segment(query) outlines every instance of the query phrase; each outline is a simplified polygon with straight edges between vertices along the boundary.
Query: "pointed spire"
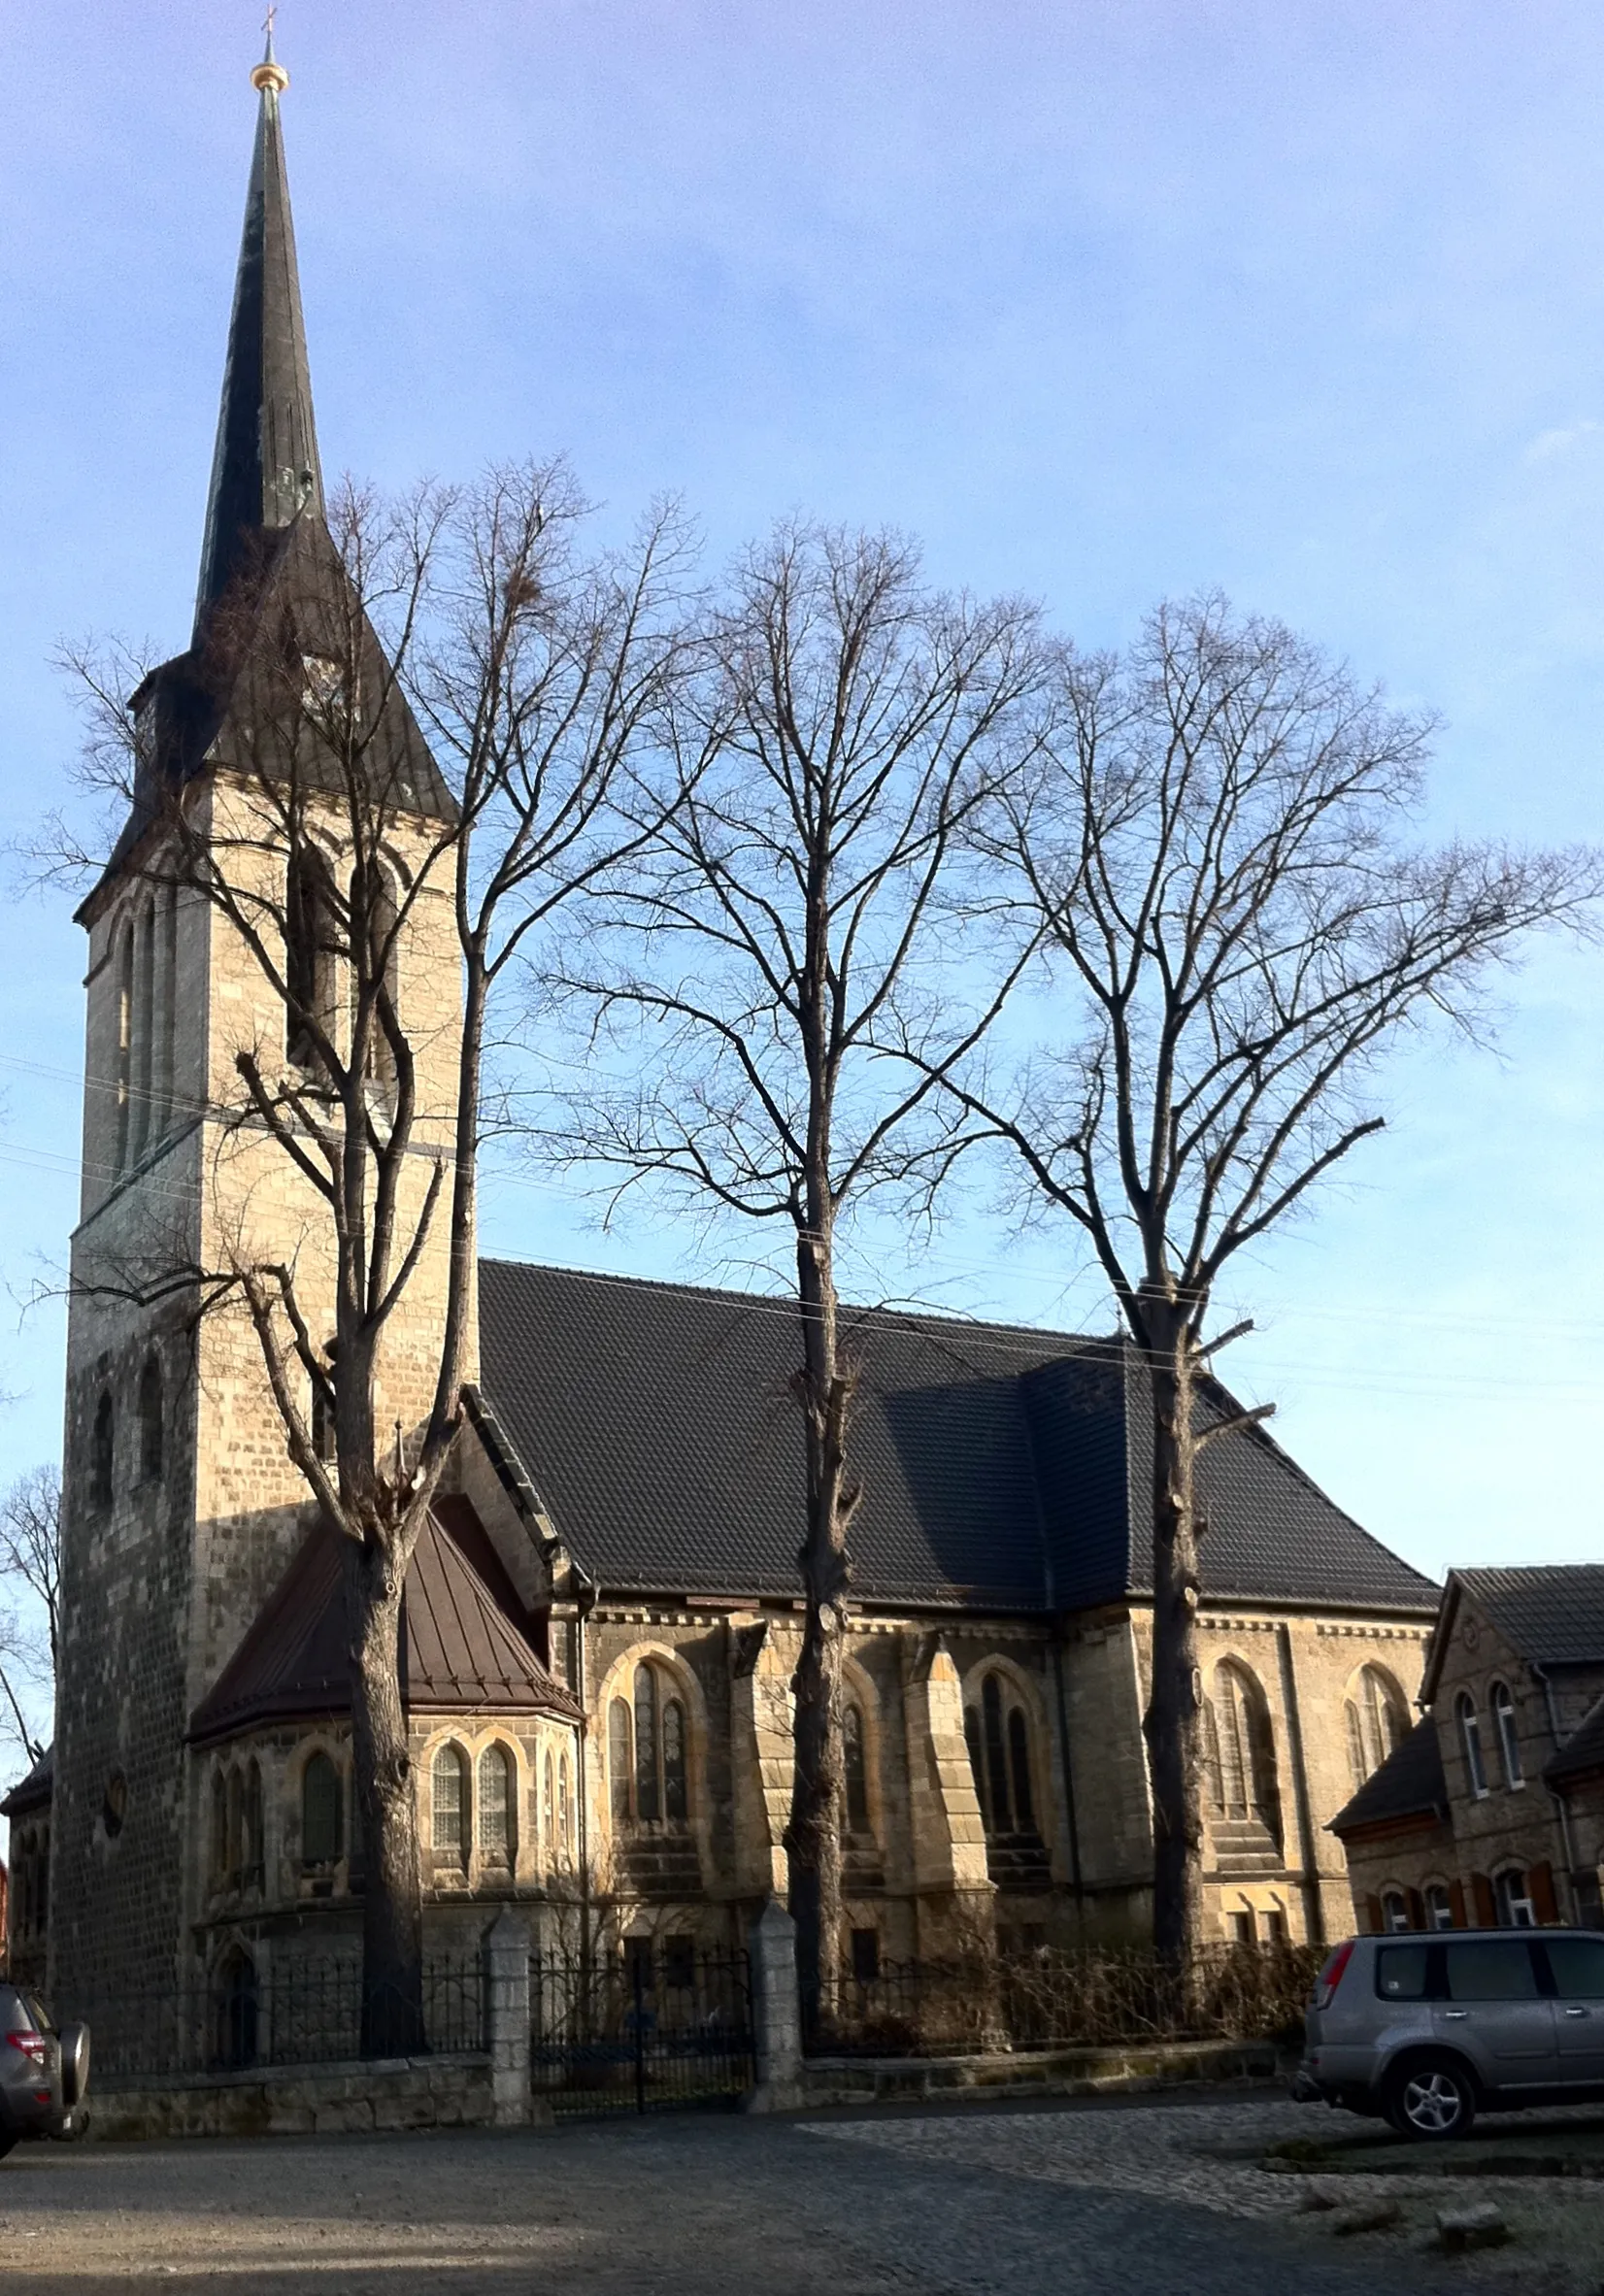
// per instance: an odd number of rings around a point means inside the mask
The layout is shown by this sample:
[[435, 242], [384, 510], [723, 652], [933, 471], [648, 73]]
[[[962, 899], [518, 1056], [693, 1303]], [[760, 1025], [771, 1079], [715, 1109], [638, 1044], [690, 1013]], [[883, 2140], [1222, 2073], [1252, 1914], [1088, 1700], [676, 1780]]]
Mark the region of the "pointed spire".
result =
[[320, 514], [323, 502], [279, 101], [289, 76], [275, 56], [270, 10], [265, 55], [250, 76], [259, 94], [259, 110], [238, 269], [207, 515], [196, 617], [197, 645], [209, 614], [233, 578], [255, 555], [262, 533], [287, 527], [304, 509]]

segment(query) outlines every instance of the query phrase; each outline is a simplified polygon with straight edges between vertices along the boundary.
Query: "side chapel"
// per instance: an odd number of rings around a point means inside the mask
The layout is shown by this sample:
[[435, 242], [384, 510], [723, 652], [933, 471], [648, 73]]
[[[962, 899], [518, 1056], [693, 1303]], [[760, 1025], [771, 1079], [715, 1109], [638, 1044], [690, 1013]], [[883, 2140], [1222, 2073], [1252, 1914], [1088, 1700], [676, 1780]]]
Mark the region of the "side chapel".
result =
[[[289, 1458], [249, 1323], [227, 1311], [187, 1322], [182, 1301], [137, 1309], [96, 1283], [155, 1238], [205, 1266], [222, 1237], [316, 1264], [319, 1207], [267, 1142], [233, 1121], [235, 1052], [274, 1032], [257, 974], [212, 906], [162, 887], [152, 852], [162, 810], [137, 804], [80, 917], [89, 938], [82, 1215], [74, 1238], [65, 1419], [62, 1649], [54, 1751], [13, 1793], [12, 1954], [65, 1998], [249, 1970], [357, 1937], [363, 1855], [354, 1821], [337, 1562]], [[407, 1585], [404, 1664], [432, 1938], [455, 1944], [516, 1903], [537, 1941], [729, 1946], [785, 1883], [803, 1444], [786, 1389], [795, 1312], [783, 1300], [483, 1260], [475, 1363], [454, 1468]], [[1151, 1835], [1141, 1723], [1151, 1638], [1145, 1577], [1149, 1407], [1138, 1364], [1121, 1342], [880, 1311], [846, 1317], [863, 1366], [855, 1440], [862, 1478], [845, 1713], [849, 1959], [862, 1975], [981, 1924], [1005, 1948], [1139, 1934], [1148, 1916]], [[1317, 1939], [1350, 1927], [1349, 1883], [1328, 1821], [1405, 1736], [1438, 1590], [1357, 1526], [1258, 1428], [1206, 1452], [1203, 1633], [1209, 1711], [1208, 1902], [1221, 1937]], [[328, 544], [280, 114], [287, 77], [270, 55], [252, 77], [260, 98], [190, 645], [132, 697], [149, 772], [237, 846], [253, 802], [248, 685], [218, 692], [195, 671], [219, 605]], [[424, 904], [398, 961], [398, 1001], [416, 1031], [431, 1137], [449, 1134], [457, 987], [450, 920]], [[421, 1420], [444, 1285], [442, 1236], [418, 1271], [382, 1361], [384, 1419]], [[448, 797], [410, 720], [418, 839]]]

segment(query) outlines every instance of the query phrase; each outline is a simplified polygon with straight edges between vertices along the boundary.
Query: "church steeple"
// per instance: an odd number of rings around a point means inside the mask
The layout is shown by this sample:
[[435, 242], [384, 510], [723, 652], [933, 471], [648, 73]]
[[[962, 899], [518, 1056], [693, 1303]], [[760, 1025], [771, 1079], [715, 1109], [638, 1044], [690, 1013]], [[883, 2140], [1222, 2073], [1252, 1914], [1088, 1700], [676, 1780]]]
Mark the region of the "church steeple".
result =
[[200, 645], [209, 614], [236, 575], [259, 554], [261, 535], [289, 526], [304, 510], [321, 514], [323, 499], [280, 110], [289, 75], [276, 59], [270, 17], [265, 56], [251, 76], [259, 95], [259, 112], [239, 260], [208, 507], [197, 603], [195, 642]]

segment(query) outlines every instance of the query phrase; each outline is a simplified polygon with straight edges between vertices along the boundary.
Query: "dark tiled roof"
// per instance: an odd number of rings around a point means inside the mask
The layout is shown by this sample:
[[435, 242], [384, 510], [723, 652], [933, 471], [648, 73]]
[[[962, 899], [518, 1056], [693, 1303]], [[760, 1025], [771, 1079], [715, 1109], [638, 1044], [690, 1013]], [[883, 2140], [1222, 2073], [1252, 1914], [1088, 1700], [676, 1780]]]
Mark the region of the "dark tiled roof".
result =
[[47, 1748], [22, 1780], [0, 1800], [0, 1814], [12, 1819], [45, 1807], [50, 1802], [53, 1791], [53, 1745]]
[[1566, 1665], [1604, 1661], [1604, 1565], [1583, 1564], [1459, 1571], [1453, 1575], [1459, 1585], [1521, 1658], [1541, 1665]]
[[[606, 1589], [745, 1595], [794, 1594], [803, 1495], [802, 1440], [788, 1382], [797, 1358], [796, 1309], [787, 1301], [487, 1260], [480, 1263], [482, 1386], [570, 1552]], [[1129, 1350], [1118, 1343], [924, 1315], [843, 1310], [843, 1326], [861, 1364], [851, 1460], [865, 1491], [850, 1538], [858, 1598], [1021, 1611], [1117, 1602], [1145, 1584], [1147, 1489], [1146, 1405]], [[1213, 1594], [1423, 1612], [1435, 1610], [1436, 1588], [1358, 1529], [1268, 1440], [1253, 1434], [1209, 1447], [1199, 1478], [1212, 1527], [1204, 1551], [1205, 1587]]]
[[[580, 1709], [545, 1667], [505, 1604], [511, 1590], [502, 1572], [503, 1600], [474, 1566], [458, 1533], [483, 1530], [464, 1500], [441, 1505], [446, 1520], [430, 1519], [415, 1550], [404, 1598], [401, 1654], [402, 1698], [409, 1712], [545, 1711], [578, 1719]], [[349, 1711], [351, 1700], [338, 1540], [320, 1526], [309, 1535], [232, 1658], [190, 1720], [191, 1739], [213, 1741], [267, 1721]]]
[[1604, 1696], [1600, 1698], [1588, 1711], [1576, 1730], [1545, 1767], [1544, 1778], [1555, 1783], [1604, 1770]]
[[1429, 1715], [1423, 1717], [1329, 1824], [1329, 1830], [1342, 1836], [1368, 1826], [1448, 1809], [1448, 1794], [1436, 1724]]

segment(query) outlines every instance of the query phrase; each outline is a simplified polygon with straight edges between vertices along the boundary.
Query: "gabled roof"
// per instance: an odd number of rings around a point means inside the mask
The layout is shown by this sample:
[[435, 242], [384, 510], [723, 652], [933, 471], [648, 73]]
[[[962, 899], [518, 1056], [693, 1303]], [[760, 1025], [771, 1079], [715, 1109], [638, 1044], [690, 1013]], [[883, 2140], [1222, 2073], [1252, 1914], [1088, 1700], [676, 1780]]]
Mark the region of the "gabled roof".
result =
[[1494, 1628], [1515, 1652], [1528, 1663], [1543, 1667], [1604, 1663], [1604, 1564], [1565, 1564], [1452, 1572], [1444, 1591], [1440, 1617], [1428, 1656], [1420, 1698], [1426, 1703], [1435, 1695], [1438, 1679], [1463, 1605], [1468, 1601]]
[[[803, 1444], [789, 1382], [797, 1358], [797, 1308], [787, 1300], [485, 1260], [480, 1263], [481, 1384], [566, 1548], [605, 1590], [741, 1596], [794, 1594], [803, 1500]], [[864, 1488], [850, 1539], [857, 1599], [1027, 1613], [1119, 1603], [1147, 1585], [1148, 1400], [1138, 1362], [1121, 1342], [919, 1314], [843, 1309], [843, 1330], [859, 1362], [851, 1462]], [[1273, 1443], [1255, 1432], [1209, 1447], [1199, 1481], [1210, 1524], [1202, 1554], [1209, 1595], [1422, 1614], [1435, 1609], [1436, 1589], [1334, 1507]]]
[[1328, 1830], [1342, 1836], [1414, 1816], [1436, 1815], [1447, 1812], [1448, 1792], [1437, 1729], [1429, 1714], [1420, 1721], [1329, 1823]]
[[[465, 1499], [443, 1502], [418, 1541], [403, 1599], [401, 1680], [403, 1705], [411, 1712], [544, 1712], [579, 1720], [578, 1704], [540, 1660], [507, 1604], [517, 1602], [504, 1576], [494, 1589], [463, 1549], [486, 1536]], [[340, 1547], [336, 1536], [319, 1525], [308, 1536], [219, 1678], [191, 1716], [189, 1737], [198, 1743], [228, 1737], [265, 1722], [348, 1712], [351, 1700]]]
[[13, 1819], [45, 1807], [50, 1802], [53, 1791], [53, 1743], [43, 1753], [20, 1781], [0, 1800], [0, 1814]]

